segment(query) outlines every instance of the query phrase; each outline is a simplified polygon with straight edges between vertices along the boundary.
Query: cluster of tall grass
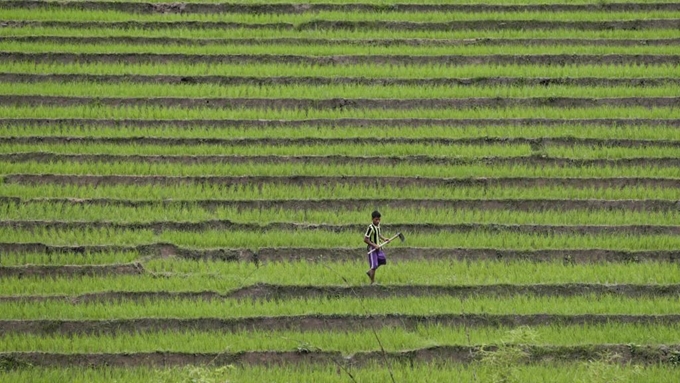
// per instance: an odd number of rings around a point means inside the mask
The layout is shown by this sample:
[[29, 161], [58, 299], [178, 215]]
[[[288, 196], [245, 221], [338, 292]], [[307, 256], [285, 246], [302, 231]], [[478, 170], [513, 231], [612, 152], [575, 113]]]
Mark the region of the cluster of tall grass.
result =
[[[218, 382], [232, 381], [243, 383], [252, 383], [280, 381], [290, 382], [297, 381], [334, 383], [347, 382], [350, 378], [336, 365], [330, 362], [326, 365], [247, 366], [235, 365], [222, 366], [144, 367], [103, 367], [94, 369], [78, 367], [46, 368], [22, 368], [4, 373], [10, 381], [28, 381], [36, 383], [51, 383], [58, 382], [87, 383], [95, 381], [105, 383], [117, 383], [122, 381], [132, 383], [159, 383]], [[419, 363], [412, 365], [404, 363], [393, 363], [389, 370], [382, 365], [370, 365], [359, 368], [355, 367], [348, 370], [357, 381], [388, 382], [393, 378], [398, 382], [431, 383], [449, 383], [453, 375], [462, 381], [492, 381], [498, 372], [497, 367], [483, 364], [466, 365], [457, 363], [447, 363], [442, 365]], [[517, 367], [515, 376], [522, 382], [539, 383], [548, 381], [558, 383], [573, 383], [575, 377], [590, 376], [594, 370], [587, 363], [535, 363]], [[597, 375], [609, 380], [613, 376], [621, 382], [645, 381], [663, 383], [676, 383], [680, 377], [680, 371], [676, 368], [661, 365], [637, 366], [624, 365], [616, 370], [616, 375]], [[589, 382], [606, 382], [607, 380], [593, 380]]]
[[[364, 272], [367, 267], [366, 257], [362, 249], [357, 249], [355, 261], [335, 261], [331, 253], [318, 258], [325, 263], [316, 263], [304, 261], [254, 263], [250, 262], [199, 261], [174, 259], [166, 260], [154, 259], [146, 261], [139, 259], [147, 273], [140, 275], [57, 277], [7, 277], [0, 279], [3, 296], [50, 296], [57, 295], [78, 296], [92, 293], [113, 292], [212, 292], [226, 295], [232, 290], [261, 283], [284, 286], [336, 286], [355, 287], [364, 286], [366, 282]], [[574, 264], [566, 265], [560, 262], [504, 261], [397, 260], [389, 259], [389, 271], [380, 275], [380, 283], [387, 286], [462, 286], [560, 284], [652, 284], [661, 288], [665, 285], [680, 283], [679, 268], [676, 264], [661, 262]], [[3, 255], [0, 259], [0, 265], [20, 266], [21, 256]], [[130, 260], [123, 257], [108, 259], [106, 253], [99, 259], [95, 255], [87, 257], [95, 262], [115, 261], [120, 262]], [[67, 260], [79, 261], [76, 256], [66, 255], [49, 264], [59, 264]]]
[[541, 86], [468, 86], [457, 85], [435, 86], [408, 86], [398, 85], [372, 86], [351, 84], [329, 85], [284, 85], [268, 86], [201, 84], [151, 84], [129, 83], [105, 84], [93, 82], [39, 82], [37, 83], [14, 83], [11, 88], [0, 88], [0, 95], [31, 95], [77, 97], [119, 97], [130, 98], [159, 97], [190, 98], [255, 98], [276, 99], [280, 98], [307, 99], [353, 98], [362, 99], [423, 99], [446, 98], [458, 99], [467, 98], [538, 98], [542, 97], [601, 98], [642, 97], [680, 97], [680, 89], [677, 84], [651, 87], [619, 86], [574, 86], [554, 85], [549, 87]]
[[204, 164], [144, 163], [127, 161], [109, 162], [87, 162], [57, 161], [49, 163], [33, 161], [18, 163], [0, 161], [0, 174], [57, 174], [80, 175], [196, 176], [228, 176], [232, 177], [251, 176], [289, 177], [294, 176], [320, 176], [337, 177], [356, 176], [379, 177], [415, 177], [465, 179], [482, 177], [495, 178], [503, 177], [520, 178], [605, 178], [628, 177], [680, 179], [680, 168], [651, 165], [642, 166], [632, 165], [601, 165], [539, 166], [522, 164], [502, 165], [491, 165], [479, 164], [442, 166], [427, 164], [408, 164], [380, 165], [358, 164], [336, 164], [332, 165], [307, 163], [281, 163], [277, 164], [252, 162], [226, 165]]
[[134, 45], [115, 43], [105, 45], [95, 44], [60, 44], [40, 42], [23, 42], [11, 41], [0, 41], [0, 50], [8, 52], [39, 53], [49, 52], [95, 54], [112, 54], [121, 53], [201, 55], [275, 55], [288, 56], [292, 55], [317, 56], [330, 56], [345, 55], [368, 56], [382, 55], [401, 56], [439, 56], [454, 55], [469, 56], [492, 55], [507, 55], [511, 46], [512, 56], [533, 55], [609, 55], [613, 54], [630, 55], [677, 55], [677, 48], [672, 45], [613, 46], [563, 45], [534, 46], [524, 44], [492, 46], [461, 45], [443, 46], [425, 46], [397, 45], [388, 47], [380, 46], [359, 46], [352, 44], [287, 45], [279, 44], [248, 45], [215, 43], [203, 45], [155, 44]]
[[[209, 353], [257, 351], [295, 351], [307, 345], [311, 348], [327, 351], [338, 351], [347, 356], [357, 352], [379, 351], [378, 343], [365, 341], [378, 335], [385, 351], [397, 351], [431, 347], [435, 345], [490, 345], [503, 338], [510, 329], [506, 327], [488, 327], [476, 328], [433, 326], [419, 326], [413, 330], [398, 328], [385, 328], [376, 330], [376, 335], [370, 329], [345, 332], [255, 331], [232, 333], [212, 331], [152, 332], [132, 334], [103, 335], [40, 335], [11, 333], [0, 336], [0, 352], [44, 352], [68, 354], [83, 353], [109, 353], [166, 351], [171, 352], [196, 352]], [[610, 323], [605, 325], [561, 326], [539, 326], [531, 329], [538, 334], [536, 346], [567, 346], [601, 344], [635, 344], [645, 338], [645, 344], [679, 343], [680, 325], [666, 326]]]
[[459, 187], [453, 188], [445, 186], [428, 187], [410, 186], [397, 187], [392, 185], [378, 184], [347, 183], [339, 182], [333, 185], [311, 186], [284, 185], [273, 182], [260, 185], [221, 185], [206, 183], [182, 184], [166, 186], [149, 184], [145, 185], [97, 185], [57, 184], [29, 185], [0, 183], [0, 195], [25, 199], [36, 198], [65, 198], [131, 200], [147, 201], [172, 199], [180, 201], [217, 200], [243, 201], [260, 200], [331, 200], [348, 199], [369, 201], [391, 199], [397, 200], [408, 199], [474, 200], [483, 199], [562, 199], [633, 200], [680, 200], [680, 189], [669, 187], [653, 187], [631, 186], [618, 188], [602, 187], [559, 187], [555, 186], [541, 187]]
[[[119, 252], [115, 251], [91, 252], [88, 251], [83, 253], [54, 253], [32, 252], [20, 252], [14, 253], [10, 252], [0, 255], [0, 266], [50, 265], [89, 265], [129, 263], [139, 259], [140, 255], [136, 252], [128, 251]], [[41, 278], [40, 278], [38, 283], [45, 283], [49, 281]], [[12, 290], [3, 290], [3, 294], [10, 294]], [[20, 293], [18, 290], [13, 293]]]
[[[339, 127], [330, 126], [262, 127], [214, 127], [207, 123], [189, 128], [169, 124], [164, 126], [141, 126], [127, 125], [123, 123], [113, 126], [73, 123], [37, 125], [25, 124], [0, 124], [0, 137], [91, 137], [104, 138], [143, 137], [162, 137], [168, 139], [190, 139], [197, 138], [227, 140], [244, 139], [300, 139], [304, 138], [325, 139], [349, 139], [366, 137], [366, 127], [355, 126]], [[371, 137], [377, 141], [376, 146], [384, 145], [380, 140], [397, 138], [426, 139], [514, 138], [563, 138], [613, 140], [617, 139], [644, 140], [653, 145], [655, 141], [676, 141], [680, 139], [677, 128], [673, 126], [619, 125], [585, 125], [564, 123], [552, 126], [541, 125], [467, 126], [418, 125], [408, 126], [376, 126], [371, 131]], [[61, 144], [58, 146], [68, 148], [72, 145]], [[601, 150], [608, 150], [606, 145]], [[224, 146], [224, 142], [219, 143]]]
[[121, 75], [128, 74], [145, 75], [214, 76], [271, 77], [289, 76], [294, 77], [354, 77], [408, 79], [443, 78], [485, 78], [500, 77], [523, 78], [542, 78], [546, 77], [563, 78], [582, 78], [586, 77], [603, 78], [671, 78], [680, 76], [680, 66], [666, 64], [642, 66], [638, 65], [617, 65], [567, 64], [558, 66], [526, 65], [447, 65], [440, 64], [422, 65], [389, 65], [367, 64], [325, 65], [257, 63], [246, 65], [224, 63], [192, 63], [188, 62], [138, 63], [79, 62], [73, 63], [6, 61], [0, 63], [0, 69], [8, 73]]
[[[9, 243], [43, 243], [49, 245], [113, 245], [126, 246], [159, 243], [169, 243], [188, 248], [219, 248], [254, 249], [276, 247], [309, 248], [319, 249], [319, 255], [332, 255], [333, 249], [344, 248], [363, 248], [362, 235], [354, 231], [343, 231], [337, 232], [318, 229], [247, 231], [230, 230], [228, 233], [222, 230], [190, 231], [166, 230], [155, 234], [153, 230], [111, 229], [109, 228], [97, 229], [60, 230], [41, 227], [31, 230], [0, 227], [0, 238]], [[658, 250], [673, 250], [680, 247], [680, 238], [672, 235], [595, 234], [534, 234], [514, 233], [510, 231], [494, 232], [477, 230], [468, 232], [447, 232], [409, 233], [408, 246], [420, 248], [464, 248], [468, 249], [487, 248], [524, 250], [571, 249], [603, 249], [627, 251]]]
[[[345, 156], [357, 158], [376, 157], [376, 158], [422, 156], [430, 158], [454, 158], [471, 159], [525, 157], [534, 154], [529, 144], [495, 144], [477, 145], [426, 143], [397, 144], [378, 141], [372, 144], [348, 144], [330, 141], [311, 145], [281, 142], [274, 145], [248, 145], [236, 140], [231, 142], [225, 140], [218, 145], [185, 145], [180, 141], [166, 145], [136, 145], [67, 143], [59, 144], [0, 144], [0, 154], [23, 153], [45, 153], [79, 155], [93, 154], [97, 155], [142, 156], [163, 156], [186, 157], [189, 162], [189, 156], [280, 156], [285, 157], [310, 156], [314, 157]], [[648, 142], [649, 146], [635, 147], [617, 147], [577, 145], [571, 146], [548, 146], [541, 149], [541, 154], [552, 158], [583, 159], [665, 158], [680, 158], [680, 147], [656, 146], [654, 142]]]
[[[609, 39], [614, 46], [618, 39], [670, 39], [680, 37], [680, 31], [673, 29], [638, 29], [634, 30], [616, 29], [595, 30], [573, 29], [538, 29], [520, 30], [512, 29], [492, 30], [472, 30], [466, 29], [442, 31], [438, 30], [356, 29], [274, 29], [233, 28], [229, 29], [205, 28], [198, 29], [175, 26], [168, 28], [159, 27], [152, 29], [133, 27], [108, 27], [104, 24], [100, 26], [93, 26], [86, 29], [66, 26], [27, 25], [0, 29], [0, 36], [15, 37], [54, 36], [65, 37], [137, 37], [152, 38], [161, 37], [195, 39], [243, 39], [243, 43], [252, 44], [266, 44], [268, 39], [288, 38], [293, 39], [354, 39], [360, 44], [361, 40], [386, 39], [422, 39], [421, 45], [436, 45], [436, 40], [469, 39]], [[293, 40], [287, 43], [294, 44]], [[306, 42], [300, 41], [300, 45]]]
[[[96, 205], [41, 202], [27, 203], [0, 203], [0, 215], [5, 220], [75, 221], [139, 222], [160, 222], [165, 221], [198, 222], [212, 220], [227, 220], [237, 223], [252, 223], [265, 225], [274, 222], [284, 222], [343, 225], [364, 223], [367, 219], [367, 207], [356, 209], [344, 209], [340, 211], [325, 209], [312, 210], [299, 208], [295, 209], [272, 208], [262, 209], [243, 209], [235, 207], [206, 208], [201, 206], [184, 204], [175, 206], [163, 204], [129, 207], [116, 204], [106, 205]], [[657, 212], [622, 210], [553, 210], [537, 211], [491, 210], [444, 210], [436, 208], [393, 208], [386, 204], [380, 210], [388, 219], [387, 223], [391, 225], [408, 224], [467, 224], [472, 223], [495, 224], [579, 225], [674, 225], [680, 222], [680, 211], [663, 211]]]
[[60, 301], [24, 302], [0, 302], [0, 320], [32, 320], [49, 318], [55, 320], [99, 320], [149, 318], [248, 318], [264, 316], [332, 315], [384, 315], [398, 313], [404, 315], [476, 314], [499, 315], [505, 314], [518, 315], [544, 314], [563, 315], [591, 314], [596, 315], [675, 315], [680, 308], [680, 301], [674, 297], [655, 297], [633, 298], [614, 296], [589, 295], [569, 297], [540, 297], [524, 295], [509, 297], [476, 297], [465, 299], [443, 297], [321, 298], [314, 298], [264, 301], [226, 299], [217, 304], [213, 302], [189, 299], [96, 302], [76, 304]]
[[61, 9], [57, 8], [47, 9], [33, 9], [7, 8], [3, 10], [4, 18], [18, 21], [66, 21], [70, 22], [81, 21], [116, 22], [133, 20], [143, 22], [159, 21], [168, 22], [196, 21], [201, 22], [225, 22], [251, 24], [285, 23], [296, 25], [322, 20], [360, 22], [382, 21], [441, 22], [476, 20], [523, 20], [558, 21], [608, 21], [658, 19], [679, 19], [680, 11], [654, 11], [649, 10], [640, 12], [633, 11], [625, 12], [607, 11], [555, 12], [548, 11], [502, 12], [422, 12], [386, 11], [382, 12], [342, 11], [325, 11], [297, 13], [174, 13], [132, 14], [128, 12], [117, 11]]
[[561, 119], [680, 119], [680, 108], [664, 107], [637, 107], [601, 106], [580, 108], [532, 107], [437, 109], [414, 109], [408, 110], [386, 109], [270, 109], [266, 108], [252, 109], [183, 108], [175, 107], [141, 106], [112, 107], [97, 105], [88, 105], [67, 107], [51, 106], [0, 106], [0, 114], [6, 118], [23, 119], [44, 118], [103, 119], [179, 120], [301, 120], [324, 119], [373, 119], [377, 120], [392, 119], [526, 119], [530, 118]]

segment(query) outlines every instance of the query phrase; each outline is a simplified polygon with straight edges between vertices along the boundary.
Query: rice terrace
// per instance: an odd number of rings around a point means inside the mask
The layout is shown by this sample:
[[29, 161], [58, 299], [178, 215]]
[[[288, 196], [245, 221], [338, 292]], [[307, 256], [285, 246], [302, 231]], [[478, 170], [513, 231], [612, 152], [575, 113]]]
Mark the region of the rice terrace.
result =
[[507, 382], [680, 382], [680, 3], [667, 0], [189, 0], [2, 0], [0, 8], [0, 382], [214, 383], [237, 382]]

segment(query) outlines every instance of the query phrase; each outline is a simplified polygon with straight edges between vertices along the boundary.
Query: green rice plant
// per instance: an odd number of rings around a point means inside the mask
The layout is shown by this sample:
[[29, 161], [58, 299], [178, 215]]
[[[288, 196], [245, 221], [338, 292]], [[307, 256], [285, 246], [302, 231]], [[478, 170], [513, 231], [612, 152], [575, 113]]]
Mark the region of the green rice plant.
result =
[[224, 300], [219, 303], [189, 299], [101, 302], [76, 304], [60, 301], [24, 302], [0, 302], [0, 320], [33, 320], [37, 319], [68, 320], [99, 320], [149, 318], [248, 318], [264, 316], [329, 315], [382, 315], [398, 313], [404, 315], [485, 314], [501, 314], [524, 315], [536, 314], [573, 315], [589, 314], [596, 315], [661, 315], [676, 314], [680, 308], [680, 303], [676, 297], [657, 297], [631, 298], [615, 296], [542, 297], [526, 296], [507, 297], [476, 297], [462, 300], [450, 297], [359, 298], [340, 298], [334, 299], [320, 298], [294, 299], [282, 301]]
[[[67, 354], [90, 353], [125, 353], [162, 351], [167, 352], [207, 353], [261, 351], [294, 351], [304, 343], [325, 351], [340, 351], [345, 355], [379, 350], [377, 343], [366, 341], [374, 336], [371, 330], [358, 330], [347, 332], [325, 332], [269, 331], [265, 329], [245, 332], [229, 333], [218, 331], [172, 331], [109, 335], [43, 335], [8, 333], [0, 336], [0, 352], [42, 352]], [[680, 340], [678, 336], [679, 325], [658, 326], [614, 323], [605, 325], [561, 326], [555, 325], [513, 329], [505, 327], [483, 327], [477, 328], [434, 326], [419, 326], [411, 331], [400, 327], [375, 330], [385, 350], [389, 352], [431, 347], [435, 345], [491, 345], [502, 344], [507, 349], [519, 348], [527, 344], [539, 346], [569, 346], [599, 344], [639, 344], [642, 338], [646, 344], [677, 344]], [[514, 335], [519, 331], [535, 334], [535, 339], [521, 338]], [[486, 351], [497, 356], [497, 352]]]
[[[227, 294], [235, 289], [261, 283], [283, 286], [365, 286], [367, 280], [364, 273], [367, 267], [366, 257], [362, 249], [357, 249], [355, 261], [335, 261], [332, 254], [323, 251], [319, 258], [325, 264], [305, 261], [277, 262], [264, 262], [258, 265], [248, 262], [195, 261], [174, 259], [142, 261], [146, 274], [138, 275], [59, 277], [48, 278], [36, 277], [8, 277], [0, 279], [3, 296], [45, 296], [58, 295], [77, 296], [90, 293], [115, 292], [213, 292], [219, 294]], [[679, 270], [675, 264], [663, 262], [574, 264], [565, 266], [562, 262], [509, 261], [505, 262], [484, 261], [464, 262], [444, 260], [411, 261], [389, 259], [389, 268], [380, 275], [380, 283], [386, 287], [407, 286], [479, 286], [505, 284], [517, 285], [585, 283], [596, 284], [650, 284], [663, 289], [664, 285], [680, 283]], [[19, 255], [2, 255], [3, 259], [21, 259]], [[58, 255], [52, 255], [51, 264], [60, 264]], [[64, 254], [62, 260], [69, 260]]]
[[[459, 158], [466, 159], [527, 157], [533, 153], [529, 144], [486, 144], [482, 145], [442, 144], [436, 142], [399, 144], [380, 142], [369, 144], [349, 144], [335, 141], [321, 142], [313, 144], [297, 144], [293, 142], [282, 142], [275, 145], [263, 144], [243, 144], [238, 139], [231, 142], [225, 140], [218, 145], [210, 145], [189, 143], [185, 145], [180, 141], [166, 145], [86, 143], [34, 144], [0, 144], [0, 154], [23, 153], [44, 153], [78, 155], [100, 155], [135, 156], [134, 161], [139, 161], [136, 156], [172, 156], [176, 157], [201, 156], [223, 156], [227, 164], [230, 156], [281, 156], [282, 161], [286, 157], [310, 156], [314, 157], [341, 156], [359, 159], [369, 159], [373, 156], [376, 160], [398, 157], [408, 160], [410, 156], [426, 156], [430, 158]], [[635, 147], [597, 146], [573, 145], [575, 146], [549, 145], [542, 150], [545, 155], [556, 158], [577, 159], [674, 158], [680, 157], [680, 148], [661, 146], [667, 142], [650, 142], [649, 146]]]
[[439, 109], [415, 109], [411, 110], [379, 109], [316, 110], [312, 109], [226, 109], [204, 108], [175, 108], [134, 106], [128, 107], [82, 106], [63, 107], [49, 106], [0, 106], [0, 113], [4, 118], [25, 119], [44, 118], [57, 119], [61, 118], [108, 119], [137, 119], [162, 121], [167, 120], [215, 120], [224, 119], [247, 120], [296, 120], [353, 118], [362, 119], [397, 119], [401, 118], [416, 119], [521, 119], [525, 118], [566, 119], [676, 119], [680, 118], [680, 108], [657, 107], [653, 108], [635, 107], [612, 107], [572, 108], [538, 107]]
[[9, 95], [30, 95], [76, 97], [121, 97], [152, 98], [163, 97], [186, 98], [253, 98], [276, 99], [284, 98], [321, 99], [341, 98], [372, 99], [423, 99], [446, 98], [458, 99], [465, 98], [532, 98], [559, 97], [582, 98], [657, 97], [680, 97], [680, 89], [676, 84], [656, 87], [640, 87], [570, 86], [554, 85], [549, 87], [541, 86], [502, 86], [486, 87], [449, 85], [445, 86], [370, 86], [350, 84], [318, 85], [290, 85], [268, 86], [200, 84], [150, 84], [128, 83], [106, 84], [90, 82], [39, 82], [37, 83], [14, 83], [11, 88], [0, 88], [0, 94]]
[[508, 157], [529, 156], [532, 152], [529, 144], [508, 144], [472, 145], [428, 143], [382, 143], [360, 144], [336, 142], [321, 142], [314, 144], [283, 143], [274, 145], [264, 144], [244, 144], [240, 141], [226, 142], [215, 145], [181, 145], [172, 144], [168, 145], [131, 145], [75, 143], [45, 144], [0, 144], [0, 153], [29, 153], [33, 152], [82, 155], [91, 154], [170, 156], [257, 156], [261, 155], [288, 156], [348, 156], [361, 158], [375, 156], [382, 157], [425, 155], [439, 157], [472, 158], [487, 157]]
[[[279, 222], [343, 225], [363, 224], [367, 220], [370, 203], [360, 208], [338, 211], [326, 209], [288, 209], [278, 208], [244, 209], [236, 207], [203, 207], [196, 205], [185, 204], [170, 206], [166, 204], [159, 204], [130, 207], [117, 204], [104, 205], [94, 204], [79, 204], [32, 201], [19, 203], [0, 203], [0, 219], [15, 221], [56, 221], [79, 222], [88, 221], [130, 223], [159, 222], [201, 222], [215, 220], [227, 220], [231, 222], [266, 225]], [[667, 225], [672, 226], [680, 222], [680, 211], [661, 211], [657, 212], [622, 210], [566, 210], [523, 211], [490, 209], [486, 210], [460, 209], [452, 210], [443, 210], [435, 208], [413, 208], [393, 207], [388, 203], [382, 203], [380, 209], [390, 225], [411, 224], [496, 224], [519, 225], [527, 224], [548, 225]]]
[[[157, 367], [111, 367], [89, 368], [70, 367], [50, 368], [21, 368], [4, 373], [9, 381], [28, 381], [38, 383], [70, 382], [75, 383], [86, 383], [95, 381], [105, 383], [123, 382], [138, 383], [191, 383], [202, 380], [206, 383], [221, 382], [227, 381], [243, 383], [268, 382], [280, 381], [287, 382], [299, 382], [344, 383], [348, 381], [348, 376], [340, 371], [337, 365], [330, 363], [326, 365], [247, 366], [231, 365], [225, 367], [209, 366]], [[496, 370], [486, 366], [470, 366], [456, 363], [434, 364], [417, 363], [413, 365], [402, 363], [393, 363], [391, 373], [397, 382], [431, 383], [449, 383], [452, 376], [465, 382], [490, 381]], [[573, 383], [575, 378], [588, 376], [588, 370], [586, 366], [576, 363], [563, 363], [534, 363], [522, 367], [520, 373], [523, 382], [534, 383], [552, 382], [559, 383]], [[653, 364], [639, 368], [627, 365], [622, 367], [623, 372], [636, 376], [637, 381], [665, 383], [675, 383], [680, 377], [680, 371], [671, 367]], [[382, 365], [369, 365], [364, 367], [351, 369], [352, 376], [360, 382], [386, 382], [391, 380], [390, 373]]]
[[134, 20], [141, 22], [185, 22], [189, 21], [210, 22], [226, 22], [250, 24], [286, 23], [298, 26], [302, 24], [320, 20], [365, 22], [366, 21], [394, 21], [427, 22], [431, 23], [473, 20], [530, 20], [553, 21], [610, 21], [633, 20], [675, 19], [680, 17], [680, 12], [672, 11], [616, 12], [597, 11], [577, 12], [490, 12], [397, 12], [325, 11], [287, 14], [275, 13], [194, 13], [131, 14], [127, 12], [113, 11], [63, 9], [56, 8], [48, 9], [31, 9], [9, 8], [3, 10], [4, 20], [25, 21], [66, 21], [71, 22], [82, 21], [117, 22]]
[[577, 166], [541, 166], [521, 164], [497, 165], [472, 164], [468, 165], [452, 165], [445, 167], [439, 165], [398, 163], [393, 165], [338, 164], [329, 166], [325, 164], [299, 163], [266, 164], [253, 162], [233, 164], [228, 167], [217, 167], [213, 164], [195, 164], [145, 163], [123, 161], [115, 162], [94, 162], [84, 163], [72, 161], [58, 161], [47, 163], [33, 161], [18, 163], [0, 161], [0, 174], [55, 174], [88, 175], [189, 176], [228, 176], [232, 177], [251, 176], [287, 177], [294, 176], [324, 176], [333, 177], [352, 176], [375, 177], [417, 177], [459, 179], [483, 177], [492, 178], [504, 177], [519, 178], [540, 178], [544, 177], [557, 178], [610, 178], [623, 177], [664, 178], [675, 179], [680, 178], [680, 168], [655, 166], [599, 165]]
[[[140, 255], [135, 252], [115, 252], [111, 251], [99, 252], [88, 252], [82, 253], [61, 253], [57, 254], [47, 253], [35, 253], [31, 252], [25, 253], [7, 253], [0, 255], [0, 266], [46, 265], [58, 266], [63, 265], [91, 265], [110, 264], [129, 263], [138, 259]], [[46, 283], [47, 280], [40, 278], [39, 283]], [[3, 294], [10, 292], [3, 290]]]
[[[599, 78], [680, 78], [680, 66], [665, 64], [645, 66], [635, 65], [582, 65], [570, 64], [561, 66], [523, 65], [497, 65], [485, 64], [456, 66], [454, 71], [450, 65], [437, 64], [425, 65], [384, 65], [374, 64], [328, 65], [258, 63], [246, 65], [223, 63], [206, 63], [168, 62], [158, 63], [94, 62], [88, 63], [82, 62], [68, 63], [12, 61], [2, 61], [0, 65], [0, 71], [12, 73], [32, 73], [116, 75], [131, 74], [144, 75], [213, 76], [240, 76], [275, 77], [280, 76], [303, 77], [353, 77], [409, 79], [426, 78], [475, 78], [498, 77], [525, 78], [565, 77], [574, 78], [592, 77]], [[250, 29], [245, 33], [256, 33]], [[0, 29], [0, 33], [5, 30], [13, 29]], [[280, 30], [275, 33], [285, 33]], [[569, 31], [570, 34], [578, 31]]]
[[[576, 0], [572, 1], [560, 0], [499, 0], [486, 1], [490, 4], [581, 4], [591, 4], [592, 2], [588, 0]], [[351, 4], [356, 3], [356, 0], [308, 0], [307, 3], [314, 4], [320, 3], [323, 4]], [[283, 3], [288, 4], [291, 0], [243, 0], [242, 4], [274, 4]], [[615, 0], [617, 1], [607, 2], [609, 4], [627, 3], [631, 2], [638, 3], [665, 3], [671, 1], [665, 0]], [[398, 4], [402, 4], [404, 0], [369, 0], [361, 3], [383, 5]], [[418, 4], [431, 4], [433, 0], [409, 0], [409, 3]], [[188, 0], [187, 3], [196, 2], [223, 2], [223, 0]], [[440, 4], [457, 4], [458, 2], [450, 0], [443, 0]], [[171, 2], [170, 0], [154, 0], [153, 3], [158, 3]], [[127, 0], [114, 0], [117, 1], [129, 1]], [[133, 0], [134, 2], [143, 0]]]
[[[319, 256], [333, 256], [333, 249], [342, 248], [364, 248], [361, 232], [347, 231], [338, 232], [316, 229], [249, 231], [232, 230], [228, 231], [220, 230], [209, 230], [200, 232], [165, 230], [156, 234], [152, 230], [104, 229], [59, 230], [41, 227], [30, 230], [0, 227], [0, 238], [9, 243], [42, 243], [50, 245], [112, 245], [125, 246], [149, 244], [160, 242], [191, 248], [219, 248], [254, 249], [276, 247], [299, 247], [319, 249]], [[656, 250], [673, 250], [680, 247], [680, 239], [671, 235], [635, 235], [625, 234], [593, 235], [541, 235], [507, 232], [493, 233], [477, 230], [463, 233], [457, 232], [409, 233], [408, 247], [425, 248], [421, 251], [426, 253], [428, 248], [486, 248], [527, 250], [550, 249], [605, 249], [627, 251]], [[396, 243], [392, 247], [402, 246]]]
[[[86, 28], [70, 28], [66, 26], [42, 26], [28, 25], [0, 29], [0, 36], [12, 37], [45, 36], [76, 37], [163, 37], [193, 39], [244, 39], [243, 43], [252, 44], [266, 44], [268, 39], [285, 38], [316, 39], [356, 39], [358, 44], [363, 43], [359, 40], [378, 39], [426, 39], [430, 40], [471, 39], [558, 39], [562, 38], [579, 39], [610, 39], [612, 44], [616, 44], [618, 39], [670, 39], [680, 37], [680, 31], [673, 29], [648, 29], [626, 30], [621, 29], [603, 30], [560, 29], [516, 30], [507, 29], [503, 30], [417, 30], [361, 29], [350, 30], [344, 29], [259, 29], [245, 28], [219, 29], [201, 29], [187, 28], [175, 25], [170, 28], [160, 28], [149, 29], [130, 27], [122, 27], [110, 28], [105, 26]], [[428, 45], [428, 41], [424, 41], [420, 44]], [[252, 39], [262, 39], [257, 42]], [[435, 41], [429, 45], [436, 45]], [[302, 40], [300, 44], [307, 43]]]
[[452, 46], [422, 46], [400, 45], [388, 47], [374, 46], [358, 46], [350, 44], [301, 45], [239, 45], [231, 44], [183, 45], [174, 44], [156, 45], [98, 44], [60, 44], [35, 42], [0, 41], [0, 51], [9, 52], [38, 53], [50, 52], [94, 54], [110, 54], [121, 53], [203, 55], [301, 55], [313, 57], [320, 56], [355, 55], [362, 56], [385, 55], [434, 56], [454, 55], [471, 56], [496, 55], [507, 55], [510, 50], [514, 56], [531, 55], [556, 55], [560, 54], [597, 55], [625, 54], [630, 55], [669, 55], [678, 54], [675, 46], [584, 46], [562, 45], [536, 46], [527, 45], [497, 46], [456, 45]]
[[480, 199], [587, 199], [610, 200], [680, 200], [680, 192], [677, 188], [630, 186], [619, 188], [595, 187], [559, 187], [555, 186], [541, 187], [460, 187], [452, 188], [444, 186], [431, 187], [411, 186], [398, 187], [379, 184], [341, 183], [325, 186], [310, 186], [282, 185], [275, 182], [259, 185], [222, 185], [206, 183], [182, 184], [165, 186], [148, 184], [144, 185], [94, 185], [58, 184], [28, 185], [3, 183], [0, 178], [0, 195], [25, 199], [36, 198], [77, 198], [84, 199], [101, 198], [142, 201], [161, 200], [193, 201], [200, 200], [224, 200], [239, 201], [262, 200], [317, 200], [330, 199], [334, 200], [347, 199], [371, 201], [378, 199], [425, 199], [461, 200]]
[[[88, 124], [40, 125], [14, 124], [0, 124], [0, 137], [98, 137], [103, 138], [136, 137], [192, 138], [229, 139], [260, 139], [293, 138], [340, 139], [361, 138], [366, 136], [366, 127], [319, 127], [313, 126], [279, 127], [233, 127], [217, 128], [205, 125], [188, 128], [169, 125], [156, 127], [142, 127], [121, 124], [114, 127]], [[552, 126], [537, 125], [525, 126], [508, 125], [498, 126], [433, 126], [425, 125], [403, 126], [383, 126], [371, 130], [371, 137], [376, 139], [389, 139], [395, 137], [415, 139], [433, 139], [440, 138], [455, 139], [478, 138], [566, 138], [621, 139], [659, 141], [680, 141], [680, 134], [675, 126], [594, 125], [564, 124]], [[58, 147], [68, 148], [75, 144], [59, 144]], [[84, 150], [95, 145], [84, 145], [77, 150]], [[42, 147], [53, 147], [44, 143]], [[384, 143], [375, 143], [378, 147]], [[558, 148], [548, 147], [552, 150]], [[18, 148], [22, 147], [14, 144]]]
[[680, 148], [672, 147], [655, 147], [651, 146], [630, 148], [595, 146], [579, 146], [570, 147], [566, 146], [556, 147], [546, 147], [545, 152], [548, 156], [582, 159], [589, 159], [634, 158], [676, 158], [680, 157]]

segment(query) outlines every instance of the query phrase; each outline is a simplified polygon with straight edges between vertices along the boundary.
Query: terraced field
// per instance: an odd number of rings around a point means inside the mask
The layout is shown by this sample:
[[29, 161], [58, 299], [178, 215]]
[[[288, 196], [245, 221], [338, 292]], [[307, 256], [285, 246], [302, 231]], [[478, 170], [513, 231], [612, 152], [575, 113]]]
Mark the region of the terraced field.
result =
[[[249, 0], [230, 3], [213, 0], [175, 2], [33, 0], [0, 2], [0, 382], [678, 382], [680, 371], [680, 4], [661, 0], [489, 0], [485, 2], [365, 0]], [[369, 285], [363, 234], [375, 208], [382, 212], [384, 234], [405, 233], [406, 241], [387, 245], [388, 265], [377, 270], [377, 285]]]

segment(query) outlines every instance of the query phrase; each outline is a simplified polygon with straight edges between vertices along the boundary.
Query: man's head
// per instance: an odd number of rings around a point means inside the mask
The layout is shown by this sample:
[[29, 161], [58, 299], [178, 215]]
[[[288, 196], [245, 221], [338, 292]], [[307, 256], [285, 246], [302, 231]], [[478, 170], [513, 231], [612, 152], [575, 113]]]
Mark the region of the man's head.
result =
[[381, 220], [381, 215], [379, 211], [376, 210], [372, 212], [372, 221], [375, 226], [379, 225]]

